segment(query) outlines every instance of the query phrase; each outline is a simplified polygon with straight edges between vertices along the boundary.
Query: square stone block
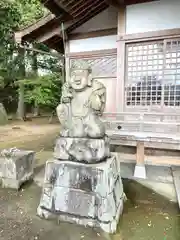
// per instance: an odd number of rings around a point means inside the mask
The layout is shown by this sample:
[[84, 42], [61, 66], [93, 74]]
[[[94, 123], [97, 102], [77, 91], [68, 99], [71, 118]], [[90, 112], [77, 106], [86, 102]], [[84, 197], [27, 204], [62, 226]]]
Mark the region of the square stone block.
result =
[[16, 150], [10, 149], [6, 149], [8, 150], [3, 150], [0, 154], [0, 177], [2, 180], [2, 185], [3, 187], [19, 189], [20, 185], [26, 181], [27, 181], [33, 178], [34, 160], [35, 152], [31, 151], [18, 150], [17, 148]]
[[40, 206], [48, 210], [55, 214], [62, 214], [60, 213], [68, 214], [72, 214], [76, 215], [80, 217], [89, 217], [94, 218], [95, 216], [95, 195], [92, 193], [90, 193], [76, 189], [72, 189], [63, 187], [57, 187], [57, 186], [52, 189], [50, 186], [45, 186], [43, 190]]
[[100, 139], [81, 138], [59, 137], [56, 142], [56, 144], [54, 150], [54, 158], [61, 160], [67, 160], [76, 162], [89, 163], [96, 163], [101, 161], [108, 157], [110, 157], [110, 149], [109, 138], [107, 137]]
[[[45, 173], [44, 183], [50, 185], [54, 186], [58, 186], [78, 189], [91, 192], [90, 191], [98, 193], [100, 196], [105, 197], [112, 192], [118, 177], [120, 176], [120, 161], [113, 155], [105, 161], [100, 163], [94, 164], [86, 164], [67, 161], [50, 160], [46, 162], [46, 166]], [[123, 190], [121, 178], [119, 179], [121, 186], [119, 187]]]
[[51, 160], [46, 163], [46, 168], [45, 172], [44, 185], [41, 200], [37, 212], [40, 217], [49, 218], [53, 215], [57, 216], [59, 220], [69, 219], [67, 221], [85, 225], [102, 227], [106, 232], [115, 232], [123, 207], [123, 200], [124, 196], [123, 187], [120, 174], [120, 163], [115, 155], [112, 155], [107, 161], [96, 164], [86, 164], [64, 161]]

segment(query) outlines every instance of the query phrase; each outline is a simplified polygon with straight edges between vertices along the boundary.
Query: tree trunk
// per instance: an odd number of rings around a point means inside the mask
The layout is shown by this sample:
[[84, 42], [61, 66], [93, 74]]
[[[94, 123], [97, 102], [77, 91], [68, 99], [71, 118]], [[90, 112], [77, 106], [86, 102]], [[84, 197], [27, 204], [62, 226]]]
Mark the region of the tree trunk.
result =
[[[33, 52], [32, 61], [32, 68], [33, 70], [35, 78], [36, 77], [38, 76], [38, 66], [37, 57], [37, 53], [35, 52]], [[34, 116], [40, 116], [40, 108], [37, 102], [35, 102], [34, 105], [34, 110], [33, 113], [34, 111]]]
[[[25, 119], [25, 106], [24, 101], [25, 103], [24, 98], [24, 85], [25, 84], [21, 83], [19, 85], [19, 96], [18, 100], [17, 117], [18, 119], [23, 120]], [[26, 74], [25, 69], [25, 54], [24, 49], [20, 48], [22, 49], [19, 49], [20, 62], [18, 63], [20, 64], [19, 68], [21, 80], [23, 80], [24, 79]]]
[[17, 114], [17, 118], [21, 120], [24, 120], [25, 116], [25, 112], [24, 99], [24, 85], [25, 84], [21, 83], [19, 85], [19, 94], [18, 105]]
[[35, 101], [34, 106], [34, 112], [33, 110], [34, 116], [40, 116], [40, 110], [39, 106]]

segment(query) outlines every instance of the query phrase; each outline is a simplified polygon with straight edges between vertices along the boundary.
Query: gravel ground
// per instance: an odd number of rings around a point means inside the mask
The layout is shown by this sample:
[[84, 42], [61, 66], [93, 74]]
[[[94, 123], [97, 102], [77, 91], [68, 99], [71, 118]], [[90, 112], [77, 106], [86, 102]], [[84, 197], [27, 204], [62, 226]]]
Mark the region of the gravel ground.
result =
[[43, 220], [36, 216], [36, 212], [37, 206], [39, 202], [40, 197], [41, 189], [34, 184], [32, 184], [23, 189], [19, 192], [14, 191], [0, 188], [0, 240], [20, 240], [24, 239], [29, 240], [50, 240], [48, 239], [57, 240], [78, 240], [82, 239], [87, 240], [105, 240], [109, 236], [103, 236], [100, 231], [96, 231], [92, 229], [70, 224], [66, 223], [62, 223], [58, 226], [55, 222]]
[[[25, 187], [19, 192], [0, 188], [0, 240], [59, 240], [105, 240], [109, 239], [116, 240], [180, 240], [180, 223], [179, 210], [177, 204], [173, 204], [157, 194], [135, 182], [126, 180], [124, 183], [125, 191], [129, 200], [125, 205], [122, 219], [118, 227], [118, 233], [111, 237], [103, 234], [99, 230], [95, 230], [67, 223], [62, 223], [58, 226], [55, 222], [43, 220], [36, 216], [36, 210], [40, 200], [41, 190], [37, 185], [31, 184]], [[26, 149], [30, 149], [36, 151], [36, 164], [39, 166], [43, 165], [52, 154], [54, 145], [55, 138], [59, 131], [59, 124], [48, 125], [46, 120], [39, 119], [30, 123], [26, 123], [12, 124], [4, 127], [0, 127], [0, 148], [16, 147]]]

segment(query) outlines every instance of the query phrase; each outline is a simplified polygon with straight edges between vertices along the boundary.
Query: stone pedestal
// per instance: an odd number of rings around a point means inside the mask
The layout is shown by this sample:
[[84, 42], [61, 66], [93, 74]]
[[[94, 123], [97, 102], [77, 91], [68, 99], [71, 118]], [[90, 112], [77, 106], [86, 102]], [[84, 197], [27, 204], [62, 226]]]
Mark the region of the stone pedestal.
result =
[[19, 189], [22, 183], [23, 183], [33, 178], [34, 160], [34, 158], [35, 152], [31, 151], [27, 151], [21, 150], [11, 151], [11, 149], [7, 149], [7, 150], [2, 151], [0, 155], [0, 178], [2, 181], [2, 187], [8, 188]]
[[63, 161], [53, 160], [47, 161], [44, 181], [44, 185], [41, 200], [38, 209], [38, 215], [44, 218], [50, 218], [55, 217], [59, 220], [63, 221], [74, 222], [81, 225], [88, 225], [94, 227], [99, 227], [109, 233], [114, 233], [116, 229], [121, 214], [123, 209], [123, 197], [124, 199], [123, 187], [120, 175], [120, 163], [116, 157], [117, 156], [110, 156], [105, 162], [93, 164], [86, 164], [67, 161]]
[[100, 82], [92, 78], [91, 69], [83, 60], [81, 64], [73, 65], [71, 69], [71, 76], [68, 82], [64, 83], [62, 90], [61, 102], [57, 107], [57, 115], [61, 124], [60, 136], [57, 140], [54, 151], [54, 159], [47, 162], [45, 173], [44, 185], [41, 200], [37, 212], [40, 217], [47, 218], [52, 218], [56, 217], [59, 221], [63, 221], [74, 222], [83, 225], [87, 225], [101, 228], [108, 233], [115, 233], [119, 218], [123, 209], [123, 200], [124, 196], [122, 183], [120, 173], [120, 164], [116, 156], [110, 154], [110, 143], [106, 133], [105, 126], [101, 119], [106, 103], [106, 90], [104, 85]]
[[100, 162], [111, 156], [110, 155], [109, 138], [107, 137], [101, 138], [103, 139], [82, 138], [59, 137], [56, 142], [55, 148], [54, 151], [54, 158], [57, 159], [62, 160], [66, 160], [84, 163], [96, 163]]

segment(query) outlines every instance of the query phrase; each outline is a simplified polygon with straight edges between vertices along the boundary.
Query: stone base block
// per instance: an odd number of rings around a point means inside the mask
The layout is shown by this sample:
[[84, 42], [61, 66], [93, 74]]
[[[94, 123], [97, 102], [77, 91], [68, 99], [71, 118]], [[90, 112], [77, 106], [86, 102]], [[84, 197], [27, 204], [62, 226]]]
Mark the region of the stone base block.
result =
[[124, 196], [123, 187], [120, 175], [120, 164], [118, 160], [114, 155], [113, 157], [108, 158], [106, 162], [95, 164], [86, 164], [63, 161], [52, 160], [47, 162], [45, 174], [43, 191], [37, 213], [40, 217], [48, 219], [56, 215], [58, 219], [62, 221], [74, 222], [83, 225], [87, 225], [101, 228], [105, 231], [111, 233], [115, 232], [121, 214], [123, 209], [123, 202]]
[[5, 188], [17, 189], [18, 190], [21, 186], [21, 185], [27, 181], [33, 180], [33, 173], [28, 173], [30, 174], [26, 174], [26, 175], [23, 179], [17, 180], [12, 179], [8, 178], [2, 178], [2, 187]]
[[12, 149], [7, 149], [9, 150], [3, 150], [0, 155], [0, 178], [2, 181], [2, 187], [12, 188], [17, 189], [19, 189], [21, 185], [22, 184], [27, 181], [32, 179], [33, 177], [34, 163], [34, 158], [35, 152], [31, 151], [27, 151], [21, 150], [12, 151]]
[[108, 157], [110, 157], [110, 146], [108, 137], [107, 137], [100, 139], [81, 138], [59, 137], [56, 142], [55, 148], [54, 151], [54, 156], [56, 159], [72, 161], [86, 163], [96, 163], [102, 161]]

